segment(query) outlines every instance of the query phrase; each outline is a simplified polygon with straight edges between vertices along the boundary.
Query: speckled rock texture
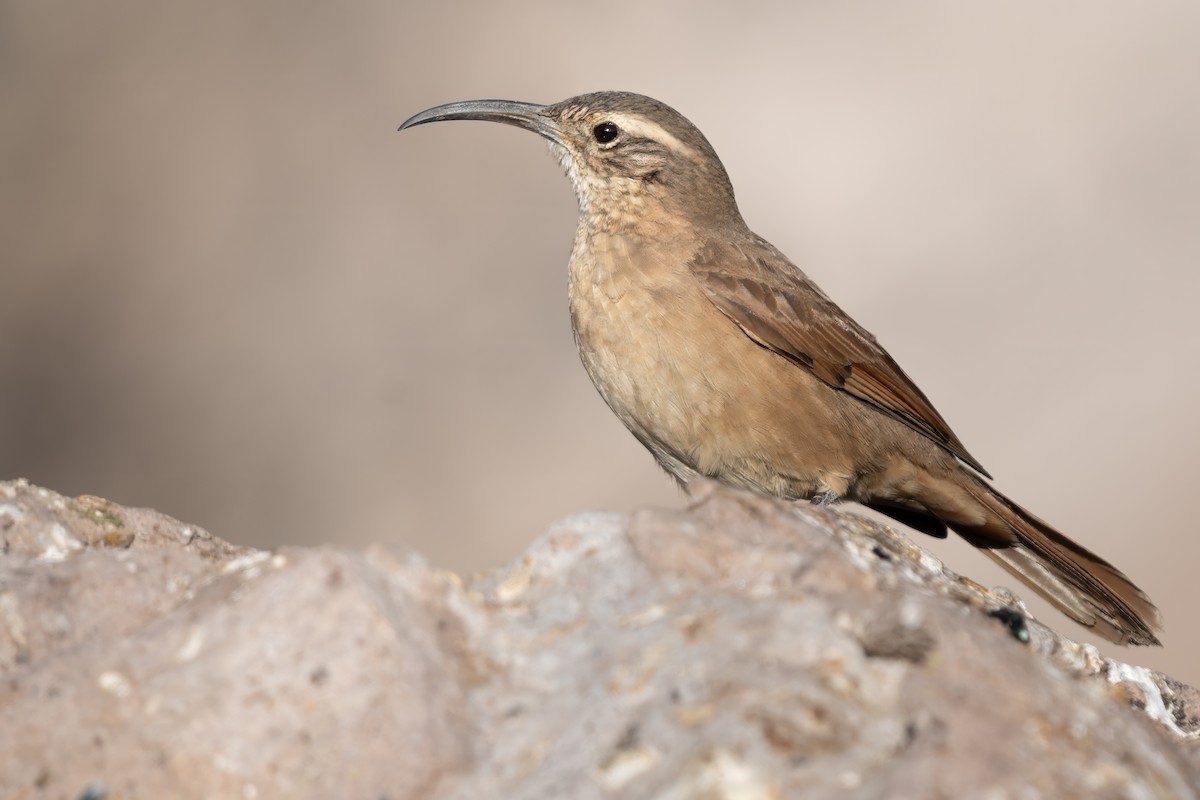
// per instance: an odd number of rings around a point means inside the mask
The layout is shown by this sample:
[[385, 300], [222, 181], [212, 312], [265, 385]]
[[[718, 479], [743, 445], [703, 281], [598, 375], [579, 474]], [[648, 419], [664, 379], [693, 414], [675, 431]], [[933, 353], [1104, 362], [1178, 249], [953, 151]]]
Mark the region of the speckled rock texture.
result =
[[247, 550], [157, 513], [0, 482], [0, 798], [365, 798], [740, 798], [1185, 798], [1200, 795], [1200, 694], [1159, 674], [1102, 657], [1094, 648], [1069, 642], [1027, 617], [1016, 600], [959, 578], [900, 535], [850, 512], [785, 503], [704, 485], [685, 511], [645, 510], [631, 516], [584, 514], [560, 522], [506, 569], [467, 581], [399, 548]]

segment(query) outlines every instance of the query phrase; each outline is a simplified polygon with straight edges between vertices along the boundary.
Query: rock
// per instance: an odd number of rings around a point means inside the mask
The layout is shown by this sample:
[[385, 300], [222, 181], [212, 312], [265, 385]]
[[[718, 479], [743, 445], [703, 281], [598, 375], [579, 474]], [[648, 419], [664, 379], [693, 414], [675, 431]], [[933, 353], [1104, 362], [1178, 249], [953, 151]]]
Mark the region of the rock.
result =
[[1195, 690], [1149, 670], [1106, 659], [1029, 619], [1017, 600], [965, 581], [892, 530], [845, 511], [790, 504], [704, 485], [688, 510], [578, 515], [556, 525], [507, 568], [466, 581], [398, 548], [247, 550], [151, 511], [124, 508], [96, 498], [70, 499], [15, 481], [0, 485], [0, 792], [4, 798], [502, 798], [1194, 797], [1200, 784], [1200, 699]]

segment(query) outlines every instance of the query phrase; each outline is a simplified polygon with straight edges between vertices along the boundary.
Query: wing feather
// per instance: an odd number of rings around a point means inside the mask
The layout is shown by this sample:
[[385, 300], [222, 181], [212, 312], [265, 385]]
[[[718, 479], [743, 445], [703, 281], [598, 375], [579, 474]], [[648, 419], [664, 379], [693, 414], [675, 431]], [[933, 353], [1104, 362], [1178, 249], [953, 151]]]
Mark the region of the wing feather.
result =
[[969, 453], [923, 393], [869, 333], [850, 318], [780, 252], [758, 236], [745, 247], [716, 242], [701, 250], [690, 266], [702, 284], [709, 299], [751, 339], [802, 368], [807, 369], [830, 386], [846, 392], [878, 408], [930, 439], [983, 475], [991, 477]]

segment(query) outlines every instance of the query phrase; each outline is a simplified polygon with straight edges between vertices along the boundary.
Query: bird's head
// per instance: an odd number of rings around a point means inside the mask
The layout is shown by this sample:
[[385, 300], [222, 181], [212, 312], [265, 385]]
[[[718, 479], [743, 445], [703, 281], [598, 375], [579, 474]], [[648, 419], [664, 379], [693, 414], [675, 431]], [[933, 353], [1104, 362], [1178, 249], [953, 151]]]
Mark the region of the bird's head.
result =
[[528, 129], [548, 139], [573, 183], [585, 224], [607, 229], [652, 228], [678, 231], [681, 223], [707, 227], [740, 219], [727, 173], [707, 139], [690, 121], [668, 106], [651, 98], [627, 92], [598, 92], [575, 97], [550, 105], [498, 100], [465, 101], [438, 106], [416, 114], [400, 126], [400, 130], [430, 122], [457, 119], [497, 121]]

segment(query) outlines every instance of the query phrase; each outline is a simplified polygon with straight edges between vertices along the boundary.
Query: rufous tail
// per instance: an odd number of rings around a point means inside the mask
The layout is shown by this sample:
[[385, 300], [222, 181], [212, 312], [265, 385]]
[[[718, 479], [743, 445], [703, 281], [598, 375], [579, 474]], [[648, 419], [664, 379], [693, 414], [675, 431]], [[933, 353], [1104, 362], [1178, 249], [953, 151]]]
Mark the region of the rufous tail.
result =
[[953, 530], [975, 545], [1065, 614], [1109, 640], [1119, 644], [1140, 645], [1160, 645], [1154, 631], [1162, 627], [1161, 613], [1144, 593], [1114, 566], [1057, 531], [974, 476], [968, 476], [964, 488], [986, 511], [987, 521], [979, 527], [948, 523]]

